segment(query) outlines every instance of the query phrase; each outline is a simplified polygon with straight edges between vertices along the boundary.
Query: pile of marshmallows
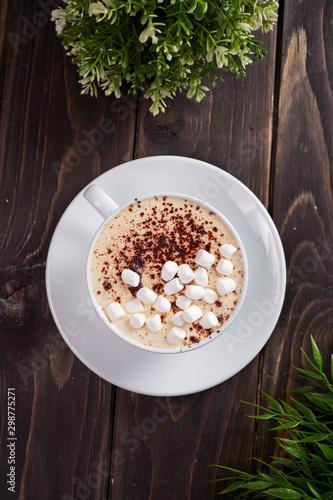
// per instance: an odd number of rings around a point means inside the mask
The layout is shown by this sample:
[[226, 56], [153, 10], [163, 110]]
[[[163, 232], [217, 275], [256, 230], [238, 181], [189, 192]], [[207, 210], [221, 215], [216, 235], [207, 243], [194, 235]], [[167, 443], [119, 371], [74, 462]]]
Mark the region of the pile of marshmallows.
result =
[[[161, 273], [162, 280], [166, 282], [164, 289], [165, 295], [173, 295], [183, 290], [186, 284], [185, 295], [179, 295], [175, 303], [181, 310], [170, 319], [175, 326], [168, 332], [167, 339], [170, 344], [176, 344], [185, 339], [185, 331], [181, 327], [199, 320], [199, 324], [205, 329], [210, 329], [218, 326], [218, 320], [214, 312], [209, 312], [204, 315], [198, 305], [191, 305], [193, 300], [203, 300], [212, 305], [217, 299], [217, 295], [214, 290], [207, 288], [208, 282], [208, 275], [206, 269], [210, 268], [215, 260], [215, 256], [205, 250], [200, 249], [194, 261], [199, 267], [194, 271], [186, 264], [177, 265], [174, 261], [168, 261], [163, 265]], [[143, 304], [154, 305], [155, 309], [162, 313], [168, 313], [171, 308], [171, 303], [167, 298], [161, 295], [157, 296], [155, 292], [147, 287], [142, 287], [137, 292], [135, 298], [126, 304], [127, 311], [130, 315], [130, 323], [133, 328], [140, 329], [146, 324], [152, 333], [157, 333], [162, 327], [160, 314], [155, 314], [148, 318], [142, 313], [144, 309]], [[237, 250], [232, 244], [224, 244], [219, 249], [222, 256], [216, 267], [216, 271], [222, 275], [229, 276], [233, 270], [233, 263], [229, 260]], [[121, 305], [115, 302], [108, 305], [106, 311], [111, 323], [125, 318], [126, 314]], [[235, 290], [236, 284], [232, 278], [224, 278], [217, 281], [217, 292], [223, 296]], [[140, 280], [140, 275], [129, 269], [124, 269], [121, 275], [123, 282], [132, 287], [138, 287]], [[189, 285], [193, 280], [198, 285]]]

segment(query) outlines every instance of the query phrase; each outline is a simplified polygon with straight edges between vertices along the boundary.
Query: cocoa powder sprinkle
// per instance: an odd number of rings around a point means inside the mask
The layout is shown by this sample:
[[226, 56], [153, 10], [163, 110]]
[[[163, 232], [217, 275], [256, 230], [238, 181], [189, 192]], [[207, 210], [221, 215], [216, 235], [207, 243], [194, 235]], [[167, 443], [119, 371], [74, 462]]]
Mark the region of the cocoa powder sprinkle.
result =
[[[163, 203], [159, 198], [159, 209], [151, 205], [148, 210], [145, 202], [128, 207], [127, 219], [119, 219], [117, 230], [110, 239], [106, 240], [103, 246], [99, 245], [99, 276], [95, 276], [97, 281], [101, 278], [99, 289], [95, 288], [95, 293], [100, 297], [104, 294], [109, 302], [113, 300], [119, 302], [124, 307], [127, 302], [136, 296], [137, 291], [144, 286], [148, 286], [158, 295], [164, 295], [165, 282], [161, 279], [161, 268], [166, 261], [173, 261], [178, 264], [187, 263], [194, 271], [196, 267], [195, 258], [199, 249], [203, 249], [215, 255], [216, 260], [212, 268], [213, 272], [219, 257], [218, 249], [221, 243], [223, 233], [213, 211], [211, 215], [214, 222], [207, 220], [207, 210], [191, 202], [183, 203], [181, 207], [175, 205], [170, 198], [165, 198]], [[196, 343], [212, 334], [212, 330], [207, 330], [200, 326], [199, 321], [185, 327], [187, 333], [184, 345], [191, 343]], [[138, 286], [134, 288], [124, 284], [121, 279], [122, 270], [128, 268], [140, 275], [140, 281]], [[171, 303], [171, 313], [161, 315], [161, 321], [170, 323], [170, 317], [181, 310], [175, 304], [177, 296], [185, 292], [172, 296], [166, 296]], [[216, 302], [210, 307], [219, 309], [225, 307], [224, 299]], [[226, 318], [215, 309], [219, 323], [221, 327]], [[147, 330], [137, 331], [137, 337], [147, 337]], [[146, 312], [147, 316], [157, 313], [152, 305]], [[235, 294], [231, 302], [237, 302]], [[124, 292], [126, 299], [120, 298]]]

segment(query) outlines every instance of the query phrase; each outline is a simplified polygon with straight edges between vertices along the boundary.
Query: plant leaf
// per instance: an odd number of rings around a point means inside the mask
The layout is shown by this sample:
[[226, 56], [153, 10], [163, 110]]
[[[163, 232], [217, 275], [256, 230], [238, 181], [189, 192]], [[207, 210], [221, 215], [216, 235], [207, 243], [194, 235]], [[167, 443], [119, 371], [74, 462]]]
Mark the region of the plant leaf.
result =
[[274, 418], [274, 415], [270, 414], [261, 414], [259, 415], [248, 415], [248, 417], [253, 418], [260, 420], [268, 420]]
[[245, 481], [239, 480], [241, 481], [236, 481], [227, 487], [222, 490], [219, 494], [225, 494], [234, 491], [243, 487], [243, 482]]
[[329, 434], [317, 433], [313, 433], [315, 434], [311, 434], [308, 436], [297, 441], [300, 443], [315, 442], [323, 441], [329, 437]]
[[293, 489], [280, 487], [281, 488], [272, 488], [266, 491], [266, 494], [275, 498], [278, 499], [290, 500], [302, 498], [302, 493], [299, 492]]
[[312, 335], [311, 334], [311, 339], [313, 354], [314, 359], [320, 370], [321, 372], [322, 370], [322, 357], [318, 347], [314, 340]]
[[298, 421], [290, 421], [275, 427], [270, 430], [274, 430], [289, 429], [290, 429], [294, 428], [298, 426], [299, 426], [300, 422]]
[[322, 493], [321, 500], [332, 500], [332, 491], [329, 491], [327, 492], [323, 494]]
[[323, 412], [327, 412], [327, 406], [325, 402], [324, 402], [320, 399], [312, 395], [314, 394], [310, 393], [307, 393], [309, 394], [305, 394], [306, 398], [314, 405], [318, 408], [320, 408]]
[[321, 450], [327, 460], [332, 461], [333, 461], [333, 447], [326, 445], [327, 444], [318, 443], [318, 446]]
[[[305, 403], [298, 400], [297, 395], [290, 398], [290, 403], [282, 400], [277, 401], [274, 397], [264, 394], [269, 402], [269, 408], [253, 405], [267, 413], [254, 417], [263, 420], [272, 418], [279, 423], [273, 430], [289, 430], [287, 438], [277, 436], [276, 440], [278, 445], [277, 456], [271, 458], [271, 463], [267, 463], [254, 457], [253, 459], [260, 463], [263, 471], [257, 470], [255, 475], [237, 475], [235, 479], [241, 479], [242, 489], [252, 497], [257, 498], [262, 498], [314, 500], [333, 500], [333, 388], [328, 381], [326, 374], [321, 370], [322, 364], [322, 356], [313, 340], [313, 349], [316, 366], [308, 359], [315, 372], [303, 369], [298, 369], [297, 376], [301, 379], [311, 380], [312, 385], [302, 386], [297, 389], [307, 401]], [[333, 355], [332, 357], [331, 375], [333, 379]]]
[[295, 405], [302, 413], [306, 418], [307, 420], [311, 422], [315, 422], [316, 420], [316, 418], [314, 414], [308, 407], [297, 400], [293, 398], [291, 398], [291, 399]]
[[297, 411], [297, 410], [292, 407], [292, 406], [285, 402], [283, 402], [283, 407], [286, 413], [287, 413], [293, 417], [299, 420], [302, 420], [301, 416]]
[[312, 385], [308, 385], [306, 386], [299, 386], [290, 390], [292, 391], [290, 392], [295, 393], [300, 393], [304, 394], [304, 393], [312, 391], [314, 388], [314, 386]]
[[318, 380], [323, 380], [324, 378], [322, 374], [303, 369], [298, 367], [295, 367], [296, 370], [308, 376], [309, 377], [314, 378]]
[[294, 440], [284, 438], [280, 438], [278, 441], [281, 446], [293, 457], [297, 458], [298, 459], [302, 459], [306, 458], [306, 454], [303, 447], [299, 445], [297, 441], [292, 441]]
[[317, 490], [313, 487], [309, 481], [306, 482], [306, 483], [309, 489], [315, 496], [317, 498], [320, 500], [321, 500], [322, 497], [320, 495]]
[[[242, 477], [247, 480], [250, 478], [255, 477], [253, 476], [252, 476], [248, 473], [240, 470], [225, 466], [217, 465], [217, 467], [224, 469], [239, 475], [239, 477]], [[220, 481], [226, 479], [224, 478], [220, 479], [217, 479], [217, 481]]]
[[333, 405], [333, 392], [332, 394], [326, 393], [311, 393], [311, 396], [320, 400], [330, 405]]
[[278, 464], [282, 465], [285, 467], [292, 468], [292, 469], [296, 467], [295, 461], [288, 458], [282, 457], [274, 457], [274, 461]]
[[272, 407], [273, 408], [280, 413], [283, 413], [283, 409], [281, 405], [279, 404], [277, 400], [265, 392], [264, 391], [262, 392], [266, 399], [268, 400]]
[[247, 489], [256, 491], [261, 490], [268, 488], [272, 486], [272, 482], [270, 481], [256, 480], [258, 481], [248, 482], [243, 484], [242, 487]]

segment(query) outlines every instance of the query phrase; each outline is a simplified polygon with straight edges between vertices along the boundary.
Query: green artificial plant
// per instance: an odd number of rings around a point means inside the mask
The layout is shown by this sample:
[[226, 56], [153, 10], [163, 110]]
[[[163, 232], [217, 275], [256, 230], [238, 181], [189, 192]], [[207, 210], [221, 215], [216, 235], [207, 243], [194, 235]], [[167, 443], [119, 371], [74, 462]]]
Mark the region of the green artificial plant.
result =
[[120, 98], [122, 86], [125, 82], [129, 93], [144, 92], [144, 96], [152, 101], [150, 111], [155, 115], [166, 107], [165, 97], [172, 98], [178, 91], [187, 90], [187, 97], [201, 101], [208, 89], [207, 85], [210, 80], [214, 86], [223, 71], [229, 71], [237, 78], [245, 73], [245, 67], [257, 58], [261, 59], [268, 52], [261, 47], [262, 42], [254, 39], [253, 32], [260, 28], [265, 32], [272, 29], [277, 19], [278, 2], [274, 1], [259, 0], [121, 0], [64, 0], [65, 5], [52, 11], [52, 19], [67, 54], [77, 66], [83, 92], [97, 97], [98, 87], [108, 95], [113, 94]]
[[222, 466], [218, 466], [233, 472], [232, 476], [216, 480], [221, 481], [233, 481], [221, 491], [222, 496], [240, 493], [236, 497], [295, 500], [333, 500], [333, 354], [331, 360], [329, 373], [324, 373], [322, 356], [315, 342], [311, 336], [313, 356], [313, 361], [303, 352], [310, 366], [309, 370], [296, 367], [297, 373], [305, 383], [293, 391], [295, 396], [290, 398], [290, 403], [283, 400], [278, 400], [267, 394], [264, 394], [269, 403], [268, 408], [257, 406], [264, 412], [254, 418], [264, 420], [273, 419], [279, 424], [270, 430], [288, 433], [286, 437], [277, 437], [277, 451], [269, 463], [257, 460], [259, 469], [253, 474]]

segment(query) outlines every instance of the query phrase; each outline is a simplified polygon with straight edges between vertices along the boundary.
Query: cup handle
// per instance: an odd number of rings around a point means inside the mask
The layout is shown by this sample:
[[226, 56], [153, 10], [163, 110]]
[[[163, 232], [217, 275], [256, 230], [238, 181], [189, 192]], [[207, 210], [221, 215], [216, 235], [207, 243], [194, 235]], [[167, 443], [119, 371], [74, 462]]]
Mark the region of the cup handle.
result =
[[95, 184], [91, 184], [84, 192], [83, 195], [86, 200], [95, 208], [105, 220], [111, 213], [120, 206], [112, 200], [100, 187]]

